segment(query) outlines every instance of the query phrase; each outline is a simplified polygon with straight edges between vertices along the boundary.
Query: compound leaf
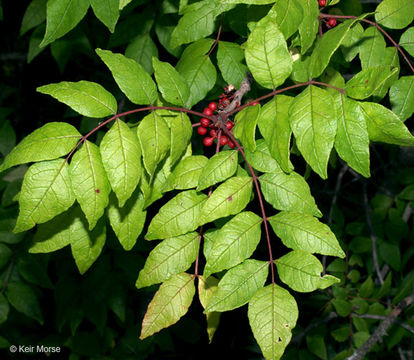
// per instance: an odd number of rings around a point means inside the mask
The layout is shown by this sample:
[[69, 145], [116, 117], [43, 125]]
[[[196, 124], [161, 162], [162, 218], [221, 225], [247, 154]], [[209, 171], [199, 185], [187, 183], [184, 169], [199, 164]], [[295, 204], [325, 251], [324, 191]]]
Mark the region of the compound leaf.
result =
[[141, 164], [140, 160], [141, 154], [141, 149], [136, 134], [122, 121], [117, 119], [112, 127], [104, 136], [100, 144], [100, 150], [103, 164], [112, 188], [117, 196], [119, 203], [121, 208], [130, 197], [139, 182], [141, 175]]
[[237, 169], [238, 160], [237, 159], [238, 155], [236, 150], [231, 150], [227, 151], [222, 151], [216, 154], [208, 160], [207, 164], [203, 168], [199, 177], [197, 191], [200, 191], [227, 179], [235, 173]]
[[216, 290], [213, 294], [205, 310], [205, 313], [216, 311], [221, 312], [232, 310], [246, 304], [257, 291], [262, 288], [266, 280], [268, 273], [268, 262], [249, 259], [227, 271], [220, 281]]
[[261, 187], [265, 200], [277, 210], [283, 210], [294, 211], [315, 216], [321, 217], [322, 215], [317, 206], [314, 199], [311, 194], [309, 186], [303, 177], [294, 172], [286, 174], [281, 171], [263, 174], [259, 179]]
[[296, 144], [302, 155], [315, 172], [319, 174], [323, 179], [327, 179], [327, 166], [330, 153], [334, 143], [337, 127], [335, 112], [331, 110], [334, 109], [334, 103], [331, 95], [327, 91], [314, 86], [310, 86], [294, 99], [290, 107], [289, 112], [290, 125], [297, 141]]
[[129, 100], [135, 104], [144, 105], [153, 104], [156, 100], [158, 95], [156, 85], [149, 74], [144, 70], [142, 66], [132, 59], [128, 58], [121, 54], [112, 53], [112, 52], [108, 50], [96, 49], [96, 52], [107, 66], [111, 72], [115, 80], [119, 87]]
[[46, 160], [52, 160], [69, 153], [80, 139], [81, 135], [76, 128], [69, 124], [62, 122], [52, 122], [46, 124], [24, 138], [6, 157], [0, 168], [0, 172], [1, 172], [13, 166], [29, 162], [34, 162]]
[[246, 259], [250, 257], [256, 248], [260, 240], [261, 234], [261, 228], [262, 218], [251, 212], [243, 212], [238, 214], [229, 221], [220, 229], [211, 249], [210, 250], [206, 259], [207, 261], [204, 271], [204, 276], [207, 277], [212, 274], [232, 267], [242, 262]]
[[89, 117], [100, 118], [117, 113], [117, 103], [113, 95], [106, 90], [100, 85], [96, 83], [87, 81], [71, 82], [62, 81], [63, 82], [41, 86], [37, 88], [37, 91], [41, 93], [50, 95], [59, 101], [67, 105], [80, 114]]
[[20, 209], [19, 214], [14, 232], [19, 232], [27, 230], [38, 224], [49, 221], [57, 215], [65, 211], [73, 204], [75, 199], [67, 164], [64, 159], [57, 159], [55, 160], [39, 162], [32, 165], [25, 174], [19, 198], [19, 203]]
[[279, 165], [285, 172], [289, 172], [291, 168], [289, 161], [290, 147], [290, 142], [292, 131], [290, 127], [288, 114], [293, 98], [285, 95], [278, 95], [263, 106], [258, 119], [258, 127], [264, 139], [273, 158], [276, 159]]
[[137, 129], [138, 138], [140, 143], [142, 152], [144, 165], [149, 175], [153, 176], [158, 165], [166, 156], [170, 148], [170, 131], [166, 122], [157, 112], [153, 112], [143, 118]]
[[389, 95], [392, 108], [393, 112], [403, 121], [409, 118], [414, 112], [414, 76], [402, 76], [398, 81], [394, 82], [390, 89]]
[[294, 250], [283, 256], [275, 261], [281, 281], [286, 284], [294, 290], [300, 292], [310, 292], [319, 289], [324, 289], [336, 283], [340, 282], [340, 280], [333, 276], [329, 275], [320, 276], [323, 270], [323, 266], [316, 257], [309, 253], [301, 250]]
[[340, 157], [349, 164], [349, 166], [359, 173], [366, 177], [370, 177], [369, 139], [367, 127], [365, 118], [361, 111], [359, 104], [355, 101], [340, 94], [336, 94], [334, 98], [337, 111], [337, 135], [335, 139], [335, 149]]
[[250, 200], [252, 192], [252, 178], [245, 176], [237, 176], [229, 179], [218, 187], [207, 200], [201, 210], [201, 213], [199, 225], [207, 223], [226, 216], [237, 214], [244, 209]]
[[179, 61], [176, 66], [176, 69], [186, 81], [190, 91], [190, 95], [187, 103], [187, 107], [190, 108], [201, 100], [204, 99], [207, 94], [215, 85], [217, 76], [217, 71], [207, 54], [214, 41], [210, 39], [202, 39], [188, 46], [184, 51]]
[[258, 22], [249, 36], [245, 46], [246, 63], [253, 76], [258, 83], [264, 87], [270, 89], [274, 89], [283, 83], [290, 74], [292, 70], [292, 58], [287, 47], [286, 41], [278, 26], [276, 12], [272, 9], [268, 15]]
[[109, 195], [111, 188], [104, 167], [98, 146], [86, 140], [80, 149], [73, 156], [70, 166], [70, 175], [74, 191], [76, 198], [82, 209], [88, 221], [90, 230], [92, 230], [103, 213], [109, 201]]
[[183, 316], [187, 313], [188, 309], [192, 302], [195, 293], [194, 276], [186, 273], [175, 275], [161, 285], [148, 307], [142, 325], [140, 338], [141, 340], [152, 335], [157, 332], [175, 323]]
[[294, 297], [286, 290], [275, 284], [271, 284], [257, 291], [249, 301], [248, 314], [249, 321], [253, 334], [261, 349], [264, 357], [267, 359], [280, 359], [292, 336], [291, 330], [295, 327], [298, 316], [298, 308]]
[[162, 62], [155, 58], [153, 58], [152, 62], [154, 67], [156, 82], [157, 80], [158, 87], [164, 99], [172, 104], [181, 106], [185, 107], [189, 97], [189, 89], [185, 79], [183, 78], [173, 66], [166, 62]]
[[153, 218], [148, 228], [148, 231], [145, 237], [147, 240], [162, 239], [170, 237], [173, 237], [184, 234], [197, 228], [201, 211], [207, 197], [206, 194], [198, 193], [194, 190], [190, 190], [181, 192], [160, 208], [159, 212]]
[[254, 106], [250, 106], [244, 109], [237, 114], [235, 118], [235, 124], [233, 132], [235, 137], [239, 139], [247, 150], [254, 152], [256, 147], [255, 135], [257, 122], [259, 115], [260, 117], [261, 108], [259, 104]]
[[360, 102], [362, 112], [366, 120], [370, 140], [375, 141], [404, 146], [414, 146], [414, 138], [401, 120], [390, 110], [380, 104], [367, 102]]
[[173, 275], [186, 271], [196, 259], [199, 248], [199, 234], [196, 232], [191, 232], [180, 236], [169, 238], [164, 240], [151, 251], [145, 263], [144, 268], [140, 271], [138, 279], [136, 283], [137, 288], [141, 288], [162, 282], [168, 279]]
[[115, 198], [115, 196], [111, 195], [108, 210], [108, 216], [110, 224], [118, 239], [122, 246], [126, 250], [131, 250], [135, 244], [139, 235], [141, 234], [146, 220], [146, 212], [144, 209], [144, 200], [142, 195], [137, 189], [126, 202], [123, 207], [119, 206]]
[[86, 14], [90, 4], [89, 1], [79, 0], [47, 0], [46, 32], [42, 41], [39, 46], [43, 47], [66, 34], [78, 24]]
[[268, 219], [278, 237], [281, 239], [284, 245], [295, 250], [302, 250], [311, 253], [320, 253], [318, 254], [337, 256], [342, 258], [346, 256], [339, 244], [337, 239], [328, 226], [322, 223], [317, 219], [311, 215], [298, 213], [298, 212], [283, 211]]

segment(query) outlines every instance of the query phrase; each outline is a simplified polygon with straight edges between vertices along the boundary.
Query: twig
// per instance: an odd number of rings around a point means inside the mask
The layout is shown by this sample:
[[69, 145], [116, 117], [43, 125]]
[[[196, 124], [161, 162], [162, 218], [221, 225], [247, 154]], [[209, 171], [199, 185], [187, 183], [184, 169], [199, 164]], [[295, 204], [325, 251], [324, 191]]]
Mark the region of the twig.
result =
[[[382, 320], [388, 319], [386, 318], [388, 317], [383, 315], [365, 314], [359, 314], [353, 313], [352, 316], [355, 317], [367, 319]], [[402, 327], [413, 334], [414, 334], [414, 327], [397, 320], [395, 320], [395, 323]]]
[[240, 87], [234, 94], [232, 102], [223, 110], [218, 111], [219, 117], [225, 114], [232, 113], [235, 109], [239, 107], [242, 99], [245, 94], [250, 91], [252, 79], [250, 74], [247, 74], [245, 78], [241, 81]]
[[364, 180], [363, 185], [363, 196], [365, 215], [367, 224], [369, 228], [371, 241], [372, 243], [372, 250], [374, 266], [375, 271], [381, 284], [381, 286], [384, 282], [379, 266], [378, 259], [376, 241], [377, 243], [377, 237], [376, 237], [370, 214], [371, 213], [371, 209], [368, 200], [366, 185], [366, 183]]
[[222, 29], [223, 15], [221, 16], [220, 25], [218, 31], [218, 33], [214, 43], [210, 49], [207, 55], [207, 57], [209, 57], [215, 48], [218, 44], [220, 39]]
[[382, 339], [386, 334], [387, 329], [395, 322], [397, 318], [405, 308], [414, 303], [414, 291], [411, 295], [402, 300], [382, 322], [376, 329], [367, 341], [350, 356], [346, 360], [362, 360], [365, 356], [376, 343], [382, 340]]

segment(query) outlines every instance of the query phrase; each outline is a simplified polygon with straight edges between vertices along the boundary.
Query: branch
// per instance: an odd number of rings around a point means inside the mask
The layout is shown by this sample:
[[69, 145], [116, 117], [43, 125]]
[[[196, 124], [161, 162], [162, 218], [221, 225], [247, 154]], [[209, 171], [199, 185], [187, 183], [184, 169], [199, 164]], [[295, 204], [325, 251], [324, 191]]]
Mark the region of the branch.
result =
[[383, 321], [376, 329], [367, 341], [349, 357], [345, 360], [362, 360], [365, 356], [376, 343], [381, 341], [386, 334], [387, 329], [395, 322], [397, 318], [405, 308], [414, 303], [414, 291], [412, 294], [401, 301]]
[[241, 102], [242, 99], [245, 94], [250, 91], [251, 87], [250, 85], [252, 81], [252, 78], [250, 74], [247, 74], [245, 78], [241, 81], [240, 87], [234, 94], [232, 102], [223, 110], [219, 111], [219, 117], [233, 112], [233, 110], [234, 110], [240, 106]]
[[[382, 320], [386, 320], [388, 316], [369, 314], [360, 314], [352, 313], [353, 318], [354, 317], [367, 319]], [[414, 334], [414, 327], [397, 320], [395, 320], [395, 323], [402, 327], [413, 334]]]

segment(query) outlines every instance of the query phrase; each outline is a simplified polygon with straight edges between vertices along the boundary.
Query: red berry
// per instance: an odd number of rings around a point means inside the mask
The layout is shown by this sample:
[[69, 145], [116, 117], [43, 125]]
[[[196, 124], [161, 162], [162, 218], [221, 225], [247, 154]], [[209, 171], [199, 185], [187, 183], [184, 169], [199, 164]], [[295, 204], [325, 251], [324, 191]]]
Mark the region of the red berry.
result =
[[206, 146], [208, 147], [212, 145], [213, 143], [213, 138], [211, 137], [206, 137], [203, 139], [203, 143], [205, 147]]
[[228, 136], [222, 135], [220, 139], [220, 145], [223, 146], [227, 144], [228, 142], [228, 138], [226, 137]]
[[213, 115], [213, 111], [209, 108], [205, 108], [203, 111], [203, 115], [204, 114], [208, 116], [212, 116]]
[[208, 108], [212, 110], [212, 111], [216, 111], [217, 109], [217, 103], [213, 102], [210, 102], [208, 106]]
[[210, 124], [210, 120], [206, 118], [202, 118], [200, 121], [202, 127], [207, 128], [209, 125]]
[[232, 129], [234, 125], [233, 124], [231, 121], [228, 121], [226, 124], [227, 129], [230, 130]]
[[230, 140], [229, 139], [228, 144], [229, 148], [234, 148], [235, 146], [235, 144]]
[[207, 131], [207, 128], [201, 126], [199, 127], [198, 127], [197, 131], [199, 135], [206, 135]]
[[215, 138], [217, 135], [217, 131], [213, 129], [209, 131], [209, 133], [211, 137]]
[[326, 0], [319, 0], [319, 6], [322, 7], [326, 6]]
[[328, 25], [331, 27], [335, 27], [337, 24], [337, 20], [334, 18], [330, 18], [328, 21]]
[[254, 102], [250, 105], [253, 106], [257, 105], [260, 103], [256, 101], [257, 102]]

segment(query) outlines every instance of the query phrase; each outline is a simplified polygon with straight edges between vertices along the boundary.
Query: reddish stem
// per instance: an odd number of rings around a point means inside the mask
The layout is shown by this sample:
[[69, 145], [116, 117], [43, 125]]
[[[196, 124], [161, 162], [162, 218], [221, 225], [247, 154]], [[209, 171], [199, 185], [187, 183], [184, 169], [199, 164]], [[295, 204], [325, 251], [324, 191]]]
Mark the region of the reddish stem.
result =
[[276, 283], [275, 282], [274, 265], [274, 261], [273, 257], [272, 252], [270, 237], [268, 226], [268, 221], [264, 207], [264, 203], [262, 197], [260, 188], [257, 177], [254, 171], [249, 162], [248, 162], [242, 147], [238, 142], [233, 135], [227, 128], [224, 123], [221, 128], [236, 146], [238, 150], [242, 155], [245, 161], [246, 165], [247, 165], [252, 176], [255, 187], [257, 193], [262, 215], [262, 219], [265, 227], [266, 238], [268, 247], [269, 255], [269, 262], [271, 269], [271, 276], [272, 284]]
[[209, 51], [207, 55], [207, 57], [209, 57], [215, 48], [218, 44], [221, 34], [222, 28], [222, 24], [223, 16], [222, 16], [220, 21], [220, 25], [218, 31], [218, 33], [214, 43]]

